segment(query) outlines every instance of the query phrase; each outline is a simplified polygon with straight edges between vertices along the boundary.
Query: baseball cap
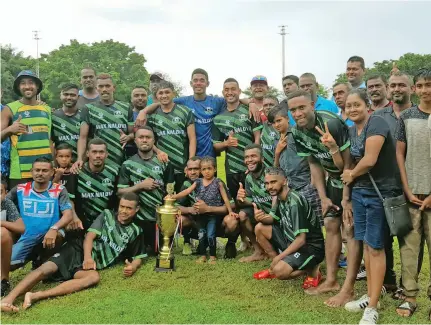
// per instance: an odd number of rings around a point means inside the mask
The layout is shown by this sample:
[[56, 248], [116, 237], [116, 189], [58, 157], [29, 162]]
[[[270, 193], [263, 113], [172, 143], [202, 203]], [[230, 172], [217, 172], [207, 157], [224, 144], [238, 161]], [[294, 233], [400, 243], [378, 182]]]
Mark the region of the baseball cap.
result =
[[155, 72], [151, 74], [150, 77], [150, 81], [153, 81], [159, 79], [164, 80], [164, 78], [162, 74], [162, 73], [159, 72]]
[[254, 76], [251, 81], [250, 84], [251, 85], [255, 83], [263, 83], [267, 85], [268, 85], [267, 79], [266, 77], [261, 75], [256, 75], [258, 76]]

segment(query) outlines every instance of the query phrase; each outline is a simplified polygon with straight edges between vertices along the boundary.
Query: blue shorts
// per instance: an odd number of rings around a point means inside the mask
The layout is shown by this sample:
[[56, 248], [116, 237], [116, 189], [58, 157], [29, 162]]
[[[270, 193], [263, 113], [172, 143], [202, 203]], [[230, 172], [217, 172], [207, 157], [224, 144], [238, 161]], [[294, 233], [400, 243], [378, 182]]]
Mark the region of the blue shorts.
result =
[[[362, 241], [370, 247], [374, 249], [383, 249], [384, 247], [385, 237], [389, 235], [389, 230], [387, 224], [383, 203], [374, 189], [358, 188], [353, 188], [352, 193], [352, 202], [354, 221], [354, 234], [355, 240]], [[382, 195], [384, 198], [393, 196], [392, 191], [381, 191]]]
[[38, 245], [42, 243], [44, 238], [45, 234], [39, 234], [41, 235], [27, 236], [21, 236], [18, 241], [14, 244], [12, 248], [11, 265], [15, 265], [24, 264], [30, 260], [33, 252]]

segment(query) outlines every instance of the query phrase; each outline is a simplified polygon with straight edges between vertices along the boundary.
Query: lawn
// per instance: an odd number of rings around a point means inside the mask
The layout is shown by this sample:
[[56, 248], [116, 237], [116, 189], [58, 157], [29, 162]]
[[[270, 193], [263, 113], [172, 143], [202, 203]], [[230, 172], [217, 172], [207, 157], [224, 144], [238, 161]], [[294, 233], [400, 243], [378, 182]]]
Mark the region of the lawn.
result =
[[[270, 323], [326, 323], [358, 323], [361, 315], [349, 313], [343, 309], [330, 309], [323, 304], [324, 297], [311, 297], [304, 294], [301, 288], [302, 279], [289, 281], [269, 280], [257, 281], [252, 278], [252, 274], [268, 265], [267, 261], [246, 265], [234, 260], [219, 260], [216, 265], [197, 265], [194, 257], [181, 257], [181, 247], [176, 247], [177, 271], [172, 273], [157, 273], [153, 271], [155, 262], [155, 258], [150, 258], [134, 277], [127, 279], [122, 277], [121, 266], [116, 266], [101, 272], [101, 282], [98, 287], [67, 296], [39, 302], [28, 310], [12, 315], [2, 315], [2, 323], [113, 323]], [[413, 318], [401, 319], [395, 313], [396, 302], [388, 296], [383, 297], [379, 323], [407, 323], [412, 324], [427, 323], [426, 318], [430, 305], [424, 291], [429, 277], [428, 258], [425, 258], [421, 278], [421, 291], [419, 299], [419, 307]], [[29, 267], [12, 274], [13, 286], [29, 271]], [[356, 285], [357, 294], [363, 294], [366, 289], [364, 280]], [[38, 290], [50, 287], [52, 284], [41, 284], [34, 289]], [[396, 270], [399, 275], [399, 258], [397, 249], [396, 254]], [[340, 270], [339, 275], [344, 278], [346, 270]], [[17, 304], [23, 303], [21, 298]]]

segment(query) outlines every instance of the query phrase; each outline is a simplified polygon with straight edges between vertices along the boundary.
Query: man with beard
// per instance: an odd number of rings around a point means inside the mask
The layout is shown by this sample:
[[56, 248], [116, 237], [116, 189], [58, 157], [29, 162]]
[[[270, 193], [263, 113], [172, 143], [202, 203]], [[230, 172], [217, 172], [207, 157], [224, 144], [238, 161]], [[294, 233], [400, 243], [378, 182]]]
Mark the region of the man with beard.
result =
[[90, 67], [87, 67], [81, 70], [81, 80], [82, 90], [79, 91], [79, 96], [78, 101], [76, 105], [81, 110], [85, 105], [93, 102], [99, 100], [99, 94], [96, 88], [96, 73], [94, 69]]
[[352, 86], [347, 82], [343, 83], [337, 83], [333, 85], [333, 95], [335, 102], [337, 105], [340, 111], [339, 110], [339, 115], [344, 122], [350, 127], [354, 124], [347, 116], [345, 110], [345, 106], [348, 94], [352, 90]]
[[163, 204], [163, 199], [166, 193], [165, 189], [167, 184], [174, 182], [174, 171], [172, 166], [169, 162], [165, 163], [159, 161], [153, 149], [155, 141], [155, 136], [153, 130], [147, 126], [138, 128], [135, 132], [135, 143], [138, 149], [138, 153], [122, 164], [120, 171], [118, 186], [118, 196], [131, 192], [138, 194], [140, 201], [140, 209], [137, 216], [144, 231], [144, 237], [147, 246], [150, 246], [150, 251], [154, 252], [156, 215], [156, 207]]
[[77, 157], [77, 142], [79, 137], [81, 122], [81, 113], [77, 106], [78, 96], [78, 86], [74, 84], [65, 84], [62, 88], [60, 97], [63, 103], [63, 107], [53, 112], [52, 123], [52, 140], [56, 147], [63, 143], [69, 144], [72, 148], [72, 160], [75, 161]]
[[159, 83], [164, 80], [163, 74], [159, 72], [154, 72], [154, 73], [150, 75], [150, 84], [149, 86], [150, 94], [148, 97], [148, 105], [150, 105], [158, 101], [156, 94], [157, 92]]
[[383, 108], [391, 106], [393, 104], [387, 98], [387, 81], [386, 77], [382, 74], [378, 73], [371, 76], [367, 78], [366, 84], [367, 90], [368, 95], [371, 101], [370, 113], [377, 111]]
[[[140, 111], [146, 107], [148, 98], [148, 94], [147, 90], [144, 86], [138, 85], [133, 88], [131, 95], [131, 102], [133, 109], [133, 121], [135, 121]], [[124, 152], [125, 150], [126, 160], [128, 159], [137, 153], [137, 149], [134, 142], [128, 142], [125, 147]]]
[[365, 72], [365, 66], [364, 59], [361, 57], [357, 56], [353, 56], [348, 59], [346, 67], [346, 74], [348, 81], [351, 85], [353, 89], [362, 89], [360, 88], [366, 89], [366, 85], [363, 79]]
[[47, 157], [51, 160], [53, 159], [50, 136], [51, 136], [51, 108], [46, 105], [40, 105], [37, 99], [37, 95], [42, 91], [43, 85], [41, 80], [31, 70], [26, 70], [19, 73], [14, 82], [13, 88], [16, 95], [23, 97], [19, 100], [8, 104], [1, 112], [1, 138], [2, 142], [10, 137], [11, 142], [10, 173], [10, 189], [18, 184], [27, 182], [32, 180], [32, 176], [31, 172], [32, 164], [36, 159], [43, 157]]

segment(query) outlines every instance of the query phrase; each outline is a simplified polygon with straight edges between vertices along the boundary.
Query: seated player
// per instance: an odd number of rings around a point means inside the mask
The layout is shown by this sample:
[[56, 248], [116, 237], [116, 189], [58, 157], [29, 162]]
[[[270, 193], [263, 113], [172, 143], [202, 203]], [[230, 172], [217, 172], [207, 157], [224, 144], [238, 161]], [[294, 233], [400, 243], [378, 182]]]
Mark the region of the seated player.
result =
[[[318, 278], [318, 266], [324, 259], [324, 240], [319, 221], [308, 203], [303, 196], [294, 190], [290, 189], [287, 184], [287, 179], [282, 169], [274, 167], [267, 169], [265, 173], [265, 185], [267, 190], [271, 196], [276, 196], [277, 200], [271, 212], [273, 219], [272, 225], [261, 223], [257, 225], [255, 230], [258, 241], [267, 254], [273, 259], [269, 269], [264, 271], [261, 275], [265, 277], [273, 277], [284, 280], [294, 278], [307, 273], [314, 278]], [[263, 212], [256, 209], [255, 214], [262, 214]]]
[[[234, 213], [228, 197], [227, 192], [223, 183], [219, 178], [215, 177], [216, 167], [216, 161], [213, 157], [207, 156], [202, 158], [200, 165], [201, 171], [203, 178], [199, 178], [187, 189], [177, 194], [171, 195], [172, 198], [176, 199], [180, 199], [189, 195], [194, 191], [196, 191], [196, 199], [204, 201], [209, 207], [219, 207], [225, 205], [227, 208], [230, 216], [238, 216]], [[197, 221], [199, 229], [199, 253], [201, 256], [197, 262], [202, 263], [207, 261], [206, 254], [207, 247], [209, 246], [210, 254], [210, 258], [209, 263], [214, 264], [216, 261], [216, 229], [218, 216], [211, 213], [199, 214], [197, 217]]]
[[10, 288], [9, 275], [13, 243], [15, 242], [20, 235], [24, 233], [25, 229], [24, 223], [16, 207], [13, 202], [6, 198], [7, 188], [7, 183], [5, 180], [1, 180], [0, 196], [1, 200], [1, 219], [0, 223], [1, 227], [1, 297], [3, 297]]
[[[38, 301], [53, 297], [74, 293], [95, 285], [99, 283], [100, 277], [97, 271], [108, 267], [119, 261], [125, 261], [125, 266], [123, 270], [123, 275], [130, 278], [142, 264], [142, 259], [146, 257], [141, 228], [134, 223], [134, 219], [139, 209], [138, 203], [139, 199], [135, 193], [127, 193], [121, 197], [117, 214], [110, 210], [104, 210], [88, 229], [85, 239], [79, 237], [62, 246], [60, 252], [51, 257], [48, 261], [26, 276], [1, 302], [1, 310], [5, 312], [16, 312], [20, 310], [12, 304], [18, 296], [25, 294], [22, 308], [26, 309]], [[53, 288], [43, 291], [29, 292], [37, 283], [53, 275], [56, 280], [65, 281]]]

